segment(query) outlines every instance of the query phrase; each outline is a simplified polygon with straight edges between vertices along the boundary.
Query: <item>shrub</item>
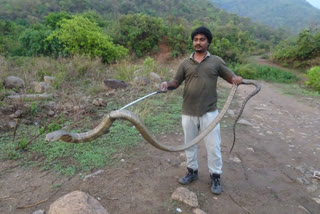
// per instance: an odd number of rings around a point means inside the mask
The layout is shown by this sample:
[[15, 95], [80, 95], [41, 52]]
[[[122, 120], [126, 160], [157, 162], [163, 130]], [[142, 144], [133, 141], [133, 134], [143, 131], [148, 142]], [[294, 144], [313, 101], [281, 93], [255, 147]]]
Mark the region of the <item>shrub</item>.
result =
[[315, 66], [317, 67], [314, 67], [307, 71], [307, 76], [309, 79], [309, 81], [306, 81], [306, 85], [316, 90], [320, 93], [320, 68], [319, 66]]
[[96, 57], [101, 57], [104, 62], [109, 63], [113, 62], [123, 56], [127, 55], [127, 49], [119, 45], [114, 44], [109, 36], [104, 34], [102, 30], [97, 24], [82, 16], [76, 16], [68, 20], [64, 19], [61, 24], [60, 28], [56, 29], [48, 38], [49, 41], [52, 41], [56, 38], [60, 43], [64, 45], [65, 49], [74, 55], [79, 54], [81, 55], [86, 54], [93, 58]]

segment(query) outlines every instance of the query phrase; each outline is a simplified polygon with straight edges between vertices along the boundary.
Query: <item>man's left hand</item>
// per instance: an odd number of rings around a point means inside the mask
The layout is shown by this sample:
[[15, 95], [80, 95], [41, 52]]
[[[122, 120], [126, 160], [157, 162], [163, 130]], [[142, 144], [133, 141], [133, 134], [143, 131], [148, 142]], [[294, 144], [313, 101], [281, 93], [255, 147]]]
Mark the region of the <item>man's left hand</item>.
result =
[[232, 84], [239, 85], [242, 83], [243, 78], [240, 76], [234, 75], [232, 78]]

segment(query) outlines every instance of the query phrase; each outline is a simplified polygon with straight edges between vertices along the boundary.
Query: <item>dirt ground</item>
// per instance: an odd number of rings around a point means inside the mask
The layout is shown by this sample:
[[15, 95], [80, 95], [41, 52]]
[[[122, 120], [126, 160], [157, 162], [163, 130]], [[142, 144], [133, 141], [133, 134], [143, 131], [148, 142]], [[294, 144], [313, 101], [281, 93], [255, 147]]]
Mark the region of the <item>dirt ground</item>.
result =
[[[279, 85], [262, 82], [262, 91], [248, 102], [242, 117], [252, 125], [237, 124], [237, 141], [233, 152], [229, 155], [232, 139], [232, 123], [234, 119], [231, 114], [227, 114], [221, 125], [222, 137], [222, 150], [224, 163], [222, 178], [223, 192], [220, 196], [216, 196], [211, 193], [209, 187], [210, 180], [207, 165], [205, 145], [201, 143], [199, 153], [199, 180], [185, 187], [197, 194], [199, 201], [199, 208], [209, 214], [259, 213], [278, 214], [293, 214], [320, 213], [320, 180], [313, 177], [314, 170], [320, 170], [320, 101], [306, 97], [296, 97], [283, 94], [279, 89]], [[134, 150], [122, 155], [123, 162], [117, 163], [113, 168], [107, 167], [103, 168], [104, 172], [93, 177], [86, 179], [80, 174], [70, 177], [61, 176], [51, 171], [42, 171], [36, 168], [21, 168], [15, 161], [0, 162], [0, 214], [14, 213], [19, 214], [28, 214], [41, 209], [48, 211], [50, 204], [60, 197], [72, 191], [79, 190], [86, 192], [97, 199], [111, 213], [124, 214], [131, 213], [138, 214], [153, 213], [157, 214], [168, 213], [178, 213], [177, 208], [181, 209], [183, 213], [193, 213], [191, 208], [181, 203], [170, 200], [171, 194], [181, 185], [177, 183], [177, 179], [186, 173], [184, 153], [168, 153], [156, 149], [145, 142], [141, 142]], [[159, 141], [171, 144], [179, 144], [183, 142], [183, 134], [178, 132], [169, 136], [164, 133], [158, 136]], [[236, 100], [232, 110], [237, 111], [235, 106], [239, 106], [243, 99], [253, 88], [249, 86], [240, 86]], [[28, 205], [36, 205], [29, 208], [17, 209]]]

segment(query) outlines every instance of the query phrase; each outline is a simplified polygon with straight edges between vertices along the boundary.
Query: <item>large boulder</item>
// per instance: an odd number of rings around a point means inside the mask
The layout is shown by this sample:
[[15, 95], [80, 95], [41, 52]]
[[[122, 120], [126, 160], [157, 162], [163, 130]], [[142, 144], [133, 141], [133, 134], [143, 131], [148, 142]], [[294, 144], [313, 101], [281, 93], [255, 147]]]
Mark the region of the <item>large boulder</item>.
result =
[[80, 191], [74, 191], [58, 199], [52, 204], [50, 206], [48, 214], [108, 214], [107, 210], [94, 198], [88, 194]]
[[14, 76], [9, 76], [4, 80], [3, 84], [6, 89], [12, 89], [14, 88], [21, 89], [25, 88], [25, 83], [21, 78]]

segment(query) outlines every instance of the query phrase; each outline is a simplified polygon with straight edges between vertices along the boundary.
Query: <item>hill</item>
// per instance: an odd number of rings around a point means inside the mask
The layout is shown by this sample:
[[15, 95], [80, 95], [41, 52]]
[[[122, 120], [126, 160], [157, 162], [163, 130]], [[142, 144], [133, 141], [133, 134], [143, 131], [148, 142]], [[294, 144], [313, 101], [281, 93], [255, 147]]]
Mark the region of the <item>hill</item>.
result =
[[265, 1], [255, 0], [210, 0], [220, 8], [225, 9], [225, 10], [239, 15], [244, 17], [248, 17], [252, 19], [276, 28], [282, 27], [287, 28], [294, 32], [298, 32], [305, 28], [309, 26], [320, 25], [320, 10], [313, 7], [308, 3], [304, 0], [269, 0]]

